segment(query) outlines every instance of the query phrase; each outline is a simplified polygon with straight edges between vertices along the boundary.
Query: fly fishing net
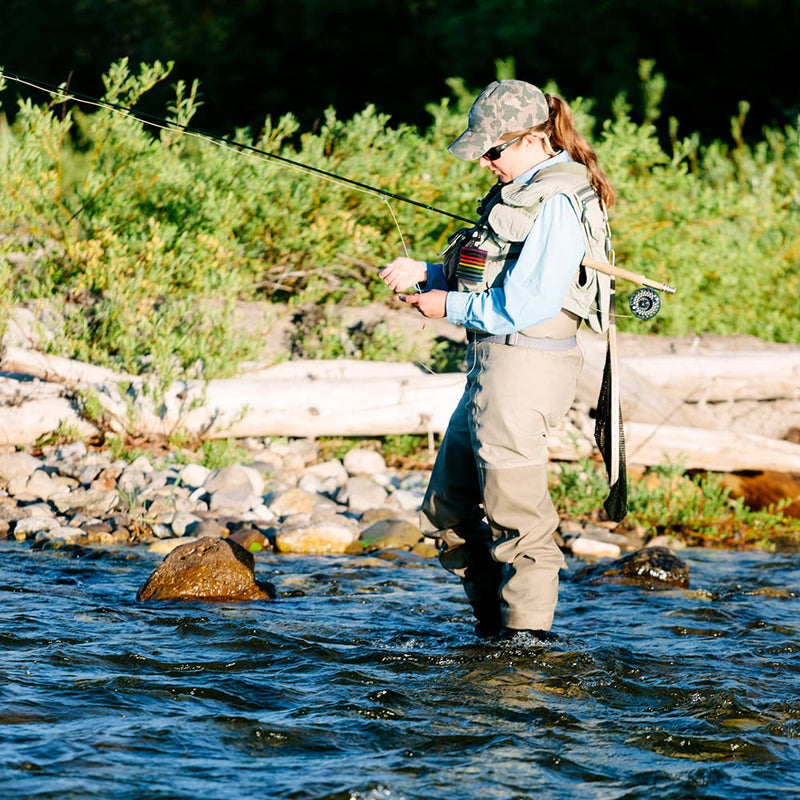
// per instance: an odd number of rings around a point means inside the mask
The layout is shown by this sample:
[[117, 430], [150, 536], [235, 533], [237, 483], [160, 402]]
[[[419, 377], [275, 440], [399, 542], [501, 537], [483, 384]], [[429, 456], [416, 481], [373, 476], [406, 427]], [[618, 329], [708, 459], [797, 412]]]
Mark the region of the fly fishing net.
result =
[[615, 306], [615, 288], [613, 278], [611, 283], [610, 316], [605, 364], [596, 408], [595, 439], [604, 463], [608, 479], [609, 493], [603, 505], [609, 519], [618, 523], [627, 515], [627, 478], [625, 444], [619, 390], [616, 343]]

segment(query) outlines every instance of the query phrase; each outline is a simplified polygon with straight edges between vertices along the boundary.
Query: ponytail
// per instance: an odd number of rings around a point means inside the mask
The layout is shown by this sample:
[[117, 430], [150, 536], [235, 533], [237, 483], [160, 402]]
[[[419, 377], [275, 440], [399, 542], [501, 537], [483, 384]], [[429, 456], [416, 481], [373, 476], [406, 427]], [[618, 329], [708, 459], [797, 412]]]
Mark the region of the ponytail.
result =
[[584, 165], [589, 172], [590, 182], [606, 209], [610, 208], [615, 203], [616, 193], [611, 183], [599, 166], [596, 154], [591, 144], [575, 128], [573, 114], [567, 102], [556, 96], [545, 94], [550, 113], [549, 119], [544, 123], [534, 128], [531, 132], [541, 134], [554, 148], [566, 150], [573, 160]]

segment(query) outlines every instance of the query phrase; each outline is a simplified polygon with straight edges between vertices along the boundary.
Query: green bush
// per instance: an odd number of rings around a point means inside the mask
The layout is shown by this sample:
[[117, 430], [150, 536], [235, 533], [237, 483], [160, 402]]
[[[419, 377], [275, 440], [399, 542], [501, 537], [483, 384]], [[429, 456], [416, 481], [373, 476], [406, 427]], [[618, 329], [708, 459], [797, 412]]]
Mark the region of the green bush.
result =
[[[172, 125], [159, 130], [110, 109], [69, 106], [57, 95], [39, 105], [22, 102], [12, 127], [0, 121], [0, 310], [35, 300], [63, 310], [63, 329], [50, 343], [53, 351], [139, 374], [152, 374], [165, 384], [179, 375], [227, 376], [258, 348], [257, 333], [236, 328], [236, 301], [256, 298], [292, 304], [358, 303], [388, 297], [376, 275], [381, 265], [402, 252], [433, 261], [458, 223], [444, 216], [300, 171], [238, 147], [244, 144], [472, 218], [476, 200], [491, 184], [491, 175], [446, 153], [446, 144], [461, 131], [473, 94], [460, 80], [451, 80], [451, 97], [428, 107], [432, 123], [424, 132], [405, 125], [394, 127], [370, 105], [345, 122], [330, 108], [318, 130], [302, 132], [292, 115], [266, 120], [258, 137], [245, 130], [234, 131], [225, 147], [179, 133], [174, 125], [189, 125], [200, 102], [198, 88], [178, 82], [166, 114]], [[620, 328], [676, 335], [745, 333], [777, 341], [800, 341], [796, 299], [800, 285], [800, 165], [797, 129], [765, 130], [763, 141], [748, 146], [741, 136], [747, 108], [732, 123], [732, 142], [703, 145], [697, 136], [680, 137], [674, 119], [672, 148], [662, 148], [653, 126], [664, 81], [646, 62], [642, 68], [645, 121], [634, 122], [625, 98], [619, 98], [612, 118], [597, 126], [588, 99], [571, 100], [581, 128], [593, 134], [601, 162], [618, 189], [619, 201], [611, 213], [618, 264], [679, 287], [677, 295], [666, 297], [661, 314], [648, 324], [621, 315]], [[168, 77], [172, 65], [142, 65], [136, 75], [125, 60], [113, 65], [104, 79], [106, 102], [130, 106]], [[623, 302], [634, 287], [619, 282]], [[323, 337], [321, 351], [335, 343]]]

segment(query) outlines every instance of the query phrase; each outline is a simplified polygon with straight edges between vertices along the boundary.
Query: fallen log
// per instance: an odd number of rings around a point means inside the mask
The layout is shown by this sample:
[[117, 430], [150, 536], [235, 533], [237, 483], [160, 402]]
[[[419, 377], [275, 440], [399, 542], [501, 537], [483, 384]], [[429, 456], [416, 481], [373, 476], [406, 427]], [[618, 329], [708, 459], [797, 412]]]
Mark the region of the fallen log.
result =
[[685, 402], [716, 402], [734, 400], [800, 399], [800, 349], [776, 351], [727, 352], [691, 355], [654, 355], [638, 358], [627, 358], [620, 360], [623, 368], [631, 370], [643, 378], [652, 386], [668, 389], [670, 393], [682, 397]]
[[[0, 385], [0, 443], [26, 446], [63, 425], [73, 425], [80, 435], [91, 435], [104, 428], [146, 438], [167, 438], [179, 431], [197, 439], [262, 437], [371, 436], [414, 433], [431, 435], [443, 433], [463, 390], [464, 377], [461, 373], [427, 374], [413, 365], [348, 360], [287, 362], [231, 380], [181, 381], [171, 386], [157, 402], [142, 378], [24, 349], [8, 347], [1, 365], [7, 377]], [[760, 436], [701, 427], [641, 422], [628, 416], [625, 423], [628, 463], [646, 466], [670, 462], [712, 471], [765, 470], [800, 473], [800, 445]], [[593, 421], [586, 416], [579, 427], [568, 419], [551, 433], [550, 452], [553, 460], [575, 460], [593, 452]], [[89, 390], [98, 398], [104, 417], [93, 424], [80, 416], [75, 395]], [[647, 389], [646, 379], [638, 385]]]
[[666, 425], [662, 426], [639, 423], [625, 423], [626, 452], [628, 465], [653, 466], [668, 463], [678, 464], [686, 469], [701, 469], [718, 472], [729, 472], [756, 470], [796, 473], [800, 472], [800, 445], [757, 435], [731, 431], [702, 429]]
[[[442, 435], [464, 388], [464, 375], [457, 373], [430, 375], [412, 365], [344, 360], [287, 362], [231, 380], [177, 381], [156, 403], [142, 378], [20, 348], [7, 348], [2, 364], [5, 370], [50, 382], [75, 391], [92, 391], [104, 410], [103, 426], [141, 438], [168, 438], [179, 431], [197, 439], [265, 437], [372, 436], [411, 434]], [[64, 425], [73, 426], [86, 436], [100, 431], [79, 416], [76, 405], [63, 396], [63, 387], [54, 394], [51, 383], [29, 382], [24, 403], [17, 391], [14, 411], [0, 416], [0, 444], [28, 445]], [[591, 454], [592, 445], [572, 422], [566, 420], [550, 435], [553, 458], [571, 460]]]
[[58, 430], [69, 431], [82, 438], [93, 438], [100, 430], [81, 416], [73, 400], [66, 396], [62, 386], [40, 381], [18, 381], [7, 379], [0, 380], [0, 444], [20, 446], [30, 445]]
[[[716, 405], [720, 403], [779, 401], [800, 401], [800, 349], [788, 345], [776, 350], [754, 350], [692, 354], [680, 353], [620, 357], [618, 361], [623, 419], [631, 421], [708, 428], [720, 427]], [[577, 401], [592, 408], [599, 391], [605, 355], [605, 341], [603, 337], [581, 330], [579, 340], [584, 356], [584, 367], [578, 381]], [[794, 423], [787, 419], [786, 430], [800, 423], [798, 418]]]

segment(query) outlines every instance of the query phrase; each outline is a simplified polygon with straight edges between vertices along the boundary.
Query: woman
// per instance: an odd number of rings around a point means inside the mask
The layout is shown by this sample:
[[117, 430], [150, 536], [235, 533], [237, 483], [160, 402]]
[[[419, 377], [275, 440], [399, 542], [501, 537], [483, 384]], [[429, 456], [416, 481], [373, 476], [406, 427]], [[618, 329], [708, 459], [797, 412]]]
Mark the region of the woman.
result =
[[418, 283], [422, 292], [400, 297], [428, 317], [444, 317], [467, 328], [467, 378], [465, 391], [449, 423], [438, 454], [422, 508], [424, 532], [441, 540], [440, 560], [444, 567], [459, 576], [476, 618], [478, 635], [510, 635], [531, 630], [541, 636], [551, 628], [558, 594], [558, 574], [565, 561], [553, 537], [559, 520], [548, 491], [547, 434], [571, 407], [582, 360], [575, 336], [584, 320], [597, 333], [608, 327], [610, 278], [580, 265], [584, 257], [606, 262], [606, 209], [614, 203], [614, 189], [598, 166], [592, 146], [576, 132], [568, 103], [523, 81], [505, 80], [492, 83], [478, 97], [470, 110], [468, 127], [447, 149], [460, 159], [476, 160], [499, 180], [479, 206], [479, 223], [454, 235], [439, 265], [398, 257], [379, 274], [395, 292]]

